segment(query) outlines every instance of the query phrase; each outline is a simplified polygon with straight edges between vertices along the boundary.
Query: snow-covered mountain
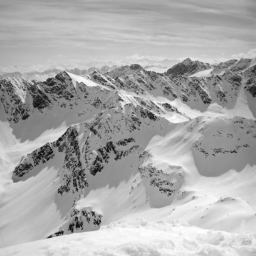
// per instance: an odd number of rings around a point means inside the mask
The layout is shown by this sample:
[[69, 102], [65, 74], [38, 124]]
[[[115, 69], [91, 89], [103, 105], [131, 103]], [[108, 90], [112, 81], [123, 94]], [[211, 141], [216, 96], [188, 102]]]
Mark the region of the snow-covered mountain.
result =
[[24, 70], [26, 71], [21, 71], [18, 69], [20, 71], [8, 72], [0, 72], [0, 79], [8, 78], [12, 77], [17, 78], [17, 77], [38, 81], [43, 81], [47, 80], [47, 79], [55, 76], [59, 73], [63, 71], [66, 71], [76, 75], [85, 76], [91, 73], [96, 70], [103, 73], [110, 71], [116, 68], [118, 66], [114, 65], [112, 66], [108, 66], [104, 66], [96, 67], [92, 66], [87, 69], [83, 68], [79, 68], [75, 67], [73, 68], [59, 67], [55, 67], [47, 69], [43, 71], [30, 71]]
[[210, 64], [201, 62], [199, 61], [193, 61], [189, 58], [188, 58], [183, 61], [182, 62], [175, 65], [171, 68], [167, 70], [167, 74], [172, 76], [174, 77], [184, 75], [191, 75], [197, 72], [205, 70], [210, 69]]
[[[255, 232], [256, 218], [256, 205], [254, 194], [256, 183], [256, 120], [256, 67], [251, 59], [231, 60], [214, 66], [206, 63], [187, 59], [162, 73], [148, 71], [138, 64], [127, 65], [102, 72], [95, 70], [88, 75], [79, 76], [71, 72], [63, 71], [44, 81], [32, 81], [21, 76], [4, 78], [0, 82], [0, 220], [0, 246], [4, 247], [62, 235], [98, 230], [99, 238], [106, 228], [114, 225], [134, 228], [139, 218], [139, 225], [163, 231], [159, 221], [171, 229], [175, 220], [183, 227], [192, 225], [198, 228], [218, 230], [232, 233]], [[256, 241], [254, 233], [248, 253], [239, 255], [252, 255]]]

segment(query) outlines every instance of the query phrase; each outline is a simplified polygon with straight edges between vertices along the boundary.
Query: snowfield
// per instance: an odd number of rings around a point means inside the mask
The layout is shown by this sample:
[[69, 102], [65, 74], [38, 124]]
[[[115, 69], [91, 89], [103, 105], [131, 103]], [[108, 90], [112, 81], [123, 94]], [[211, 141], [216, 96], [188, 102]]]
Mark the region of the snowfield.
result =
[[70, 235], [15, 246], [2, 249], [1, 256], [27, 256], [38, 255], [43, 256], [56, 255], [60, 256], [64, 255], [109, 256], [123, 256], [127, 255], [140, 256], [144, 255], [147, 256], [178, 256], [196, 255], [203, 256], [252, 256], [256, 254], [256, 233], [240, 234], [233, 234], [225, 232], [201, 229], [175, 220], [168, 223], [164, 221], [148, 222], [141, 218], [137, 218], [133, 223], [125, 221], [114, 222], [106, 226], [97, 231]]

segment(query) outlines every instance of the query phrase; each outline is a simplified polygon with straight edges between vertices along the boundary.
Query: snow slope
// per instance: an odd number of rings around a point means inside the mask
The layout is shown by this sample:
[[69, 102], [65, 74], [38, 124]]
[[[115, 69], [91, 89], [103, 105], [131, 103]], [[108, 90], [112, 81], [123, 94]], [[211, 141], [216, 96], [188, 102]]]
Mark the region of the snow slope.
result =
[[124, 255], [132, 255], [136, 256], [143, 255], [153, 256], [170, 255], [180, 255], [185, 256], [189, 255], [214, 256], [251, 256], [256, 254], [256, 242], [255, 235], [251, 234], [242, 235], [236, 234], [232, 234], [225, 232], [200, 229], [178, 221], [174, 221], [170, 223], [164, 221], [152, 222], [148, 222], [140, 218], [135, 222], [131, 222], [121, 221], [112, 223], [95, 232], [89, 232], [81, 234], [75, 234], [71, 236], [66, 236], [24, 244], [13, 247], [6, 248], [1, 251], [3, 256], [21, 256], [40, 255], [44, 256], [49, 255], [96, 255], [100, 256], [107, 255], [115, 256]]
[[206, 70], [200, 71], [190, 76], [193, 77], [201, 77], [210, 76], [211, 73], [213, 69], [210, 69]]
[[[255, 66], [251, 66], [249, 60], [220, 64], [223, 73], [209, 72], [209, 64], [186, 60], [164, 74], [144, 70], [139, 64], [121, 67], [103, 74], [95, 70], [90, 76], [81, 77], [68, 72], [61, 72], [54, 78], [50, 78], [43, 82], [32, 82], [24, 78], [7, 78], [0, 81], [0, 246], [4, 247], [67, 234], [89, 232], [85, 234], [53, 239], [61, 244], [52, 251], [48, 249], [41, 253], [57, 255], [62, 253], [71, 254], [77, 252], [62, 248], [66, 242], [77, 243], [76, 237], [87, 240], [91, 237], [93, 243], [107, 232], [116, 242], [108, 247], [102, 241], [98, 247], [110, 255], [164, 255], [171, 250], [176, 256], [179, 251], [185, 255], [242, 255], [253, 255], [255, 248], [254, 234], [243, 236], [252, 237], [246, 248], [234, 241], [242, 239], [244, 232], [255, 232], [256, 218], [256, 202], [254, 198], [256, 141], [255, 100]], [[52, 248], [51, 239], [26, 246], [0, 249], [0, 253], [11, 254], [20, 249], [23, 256], [43, 247]], [[178, 226], [171, 247], [159, 246], [167, 244], [164, 235], [174, 228], [174, 219], [195, 227]], [[139, 235], [137, 225], [147, 233], [141, 237], [141, 246], [134, 239], [126, 249], [124, 243], [128, 235], [120, 236], [118, 232]], [[207, 231], [210, 237], [222, 237], [220, 241], [212, 247], [198, 237], [205, 236]], [[152, 238], [152, 245], [144, 242], [155, 232], [159, 232], [159, 242]], [[191, 241], [187, 244], [181, 236], [186, 233]], [[193, 238], [190, 229], [199, 235]], [[227, 251], [221, 247], [228, 242]], [[90, 247], [91, 256], [95, 254], [94, 249]], [[137, 221], [138, 216], [144, 219], [141, 223]], [[75, 248], [81, 255], [85, 251]], [[200, 72], [208, 73], [201, 76]]]

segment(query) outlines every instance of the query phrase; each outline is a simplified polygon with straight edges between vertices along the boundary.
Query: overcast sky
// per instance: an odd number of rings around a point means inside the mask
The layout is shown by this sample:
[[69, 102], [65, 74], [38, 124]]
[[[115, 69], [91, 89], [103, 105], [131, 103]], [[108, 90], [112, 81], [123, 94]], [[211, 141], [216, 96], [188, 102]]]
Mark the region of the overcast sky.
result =
[[72, 59], [85, 61], [93, 59], [106, 60], [120, 59], [137, 54], [143, 56], [157, 56], [172, 59], [188, 57], [220, 58], [224, 56], [228, 57], [241, 52], [248, 52], [249, 49], [256, 48], [256, 0], [131, 0], [0, 0], [0, 65], [13, 65], [32, 64], [44, 62], [48, 60], [67, 62]]

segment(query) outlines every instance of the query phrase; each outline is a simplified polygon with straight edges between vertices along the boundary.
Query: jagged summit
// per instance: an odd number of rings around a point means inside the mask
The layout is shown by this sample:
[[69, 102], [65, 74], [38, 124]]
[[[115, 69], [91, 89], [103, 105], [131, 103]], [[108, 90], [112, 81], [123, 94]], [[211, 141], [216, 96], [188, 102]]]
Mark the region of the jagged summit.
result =
[[245, 81], [246, 87], [245, 85], [245, 90], [249, 92], [250, 93], [252, 97], [256, 97], [256, 65], [253, 65], [253, 66], [249, 68], [244, 72]]
[[216, 65], [214, 65], [213, 73], [218, 73], [222, 71], [224, 71], [229, 68], [233, 66], [236, 62], [237, 64], [237, 59], [233, 59], [223, 62], [220, 63]]
[[236, 72], [240, 72], [245, 70], [249, 67], [251, 62], [252, 62], [252, 59], [246, 58], [243, 59], [243, 58], [239, 60], [235, 65], [231, 67], [231, 71]]
[[199, 61], [193, 61], [189, 58], [188, 58], [183, 61], [182, 62], [175, 65], [171, 68], [167, 70], [166, 74], [175, 77], [184, 75], [188, 76], [200, 71], [207, 70], [205, 69], [210, 69], [211, 67], [208, 63], [204, 63]]
[[143, 70], [142, 66], [138, 64], [132, 64], [131, 66], [130, 64], [130, 69], [133, 70]]
[[188, 58], [184, 59], [181, 63], [183, 63], [185, 65], [191, 65], [192, 61], [190, 58]]
[[126, 75], [131, 75], [137, 72], [141, 71], [145, 71], [141, 65], [137, 64], [132, 64], [129, 66], [127, 65], [119, 67], [109, 72], [107, 72], [103, 75], [107, 75], [113, 78], [115, 78]]

